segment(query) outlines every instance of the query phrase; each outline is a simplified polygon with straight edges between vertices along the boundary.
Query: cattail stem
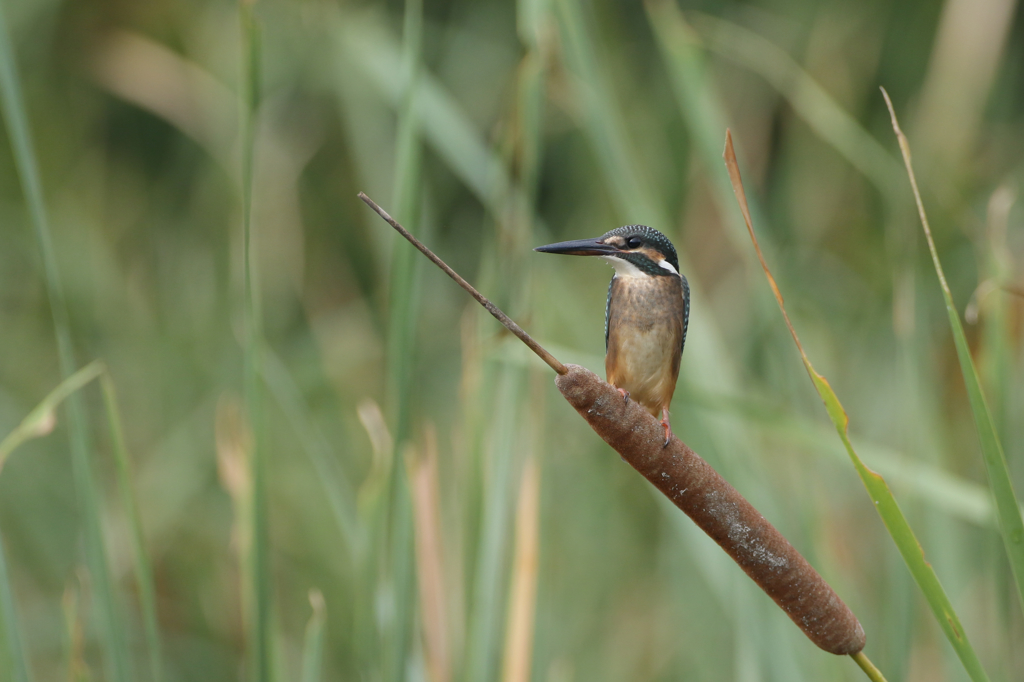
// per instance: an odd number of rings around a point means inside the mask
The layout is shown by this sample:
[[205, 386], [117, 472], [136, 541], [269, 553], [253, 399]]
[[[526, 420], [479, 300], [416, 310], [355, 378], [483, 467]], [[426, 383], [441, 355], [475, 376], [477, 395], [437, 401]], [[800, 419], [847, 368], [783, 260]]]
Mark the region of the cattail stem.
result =
[[852, 658], [865, 673], [872, 682], [887, 682], [885, 678], [882, 674], [873, 664], [862, 651], [851, 654]]
[[566, 367], [536, 341], [517, 324], [471, 285], [403, 227], [377, 204], [364, 193], [360, 192], [357, 196], [369, 206], [382, 218], [455, 281], [485, 308], [503, 325], [514, 334], [559, 375], [564, 375], [567, 371]]

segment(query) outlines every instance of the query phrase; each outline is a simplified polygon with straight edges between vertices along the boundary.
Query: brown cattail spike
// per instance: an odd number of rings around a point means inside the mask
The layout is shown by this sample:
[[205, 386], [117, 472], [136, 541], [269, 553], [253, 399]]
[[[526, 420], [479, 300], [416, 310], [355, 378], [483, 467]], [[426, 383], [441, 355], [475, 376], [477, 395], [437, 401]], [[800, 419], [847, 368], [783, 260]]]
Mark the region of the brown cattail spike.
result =
[[848, 655], [861, 651], [865, 644], [864, 631], [855, 616], [824, 580], [778, 531], [739, 493], [708, 464], [676, 437], [664, 448], [664, 433], [658, 421], [634, 401], [624, 401], [619, 392], [587, 369], [574, 365], [566, 365], [567, 373], [556, 377], [556, 385], [566, 399], [605, 441], [684, 512], [726, 551], [754, 581], [776, 602], [817, 646], [833, 654]]

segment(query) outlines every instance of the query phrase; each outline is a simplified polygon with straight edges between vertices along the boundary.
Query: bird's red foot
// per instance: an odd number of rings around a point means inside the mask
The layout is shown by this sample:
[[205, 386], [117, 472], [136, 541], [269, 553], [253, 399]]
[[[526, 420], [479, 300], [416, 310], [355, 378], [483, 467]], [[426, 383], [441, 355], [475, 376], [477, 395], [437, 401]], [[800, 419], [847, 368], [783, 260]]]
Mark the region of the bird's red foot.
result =
[[662, 408], [662, 416], [661, 424], [665, 430], [665, 441], [663, 445], [663, 448], [668, 446], [673, 436], [669, 421], [669, 414], [667, 408]]
[[630, 393], [624, 389], [620, 388], [615, 389], [623, 396], [624, 401], [628, 401]]

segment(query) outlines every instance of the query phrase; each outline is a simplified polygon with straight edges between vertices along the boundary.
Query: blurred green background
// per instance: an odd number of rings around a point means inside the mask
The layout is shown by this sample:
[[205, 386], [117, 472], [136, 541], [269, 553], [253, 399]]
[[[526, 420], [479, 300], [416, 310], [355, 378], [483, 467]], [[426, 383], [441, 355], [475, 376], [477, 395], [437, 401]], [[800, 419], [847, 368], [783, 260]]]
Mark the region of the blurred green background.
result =
[[[864, 623], [869, 655], [890, 680], [967, 680], [888, 536], [821, 407], [752, 252], [721, 162], [725, 128], [733, 129], [761, 242], [805, 349], [845, 403], [859, 454], [890, 482], [993, 681], [1022, 678], [1024, 621], [995, 524], [977, 437], [941, 299], [879, 87], [887, 87], [909, 137], [933, 230], [1018, 490], [1024, 489], [1024, 208], [1024, 17], [1011, 0], [604, 2], [574, 0], [255, 3], [260, 88], [253, 121], [252, 266], [257, 324], [255, 429], [246, 427], [242, 164], [239, 99], [244, 32], [236, 3], [4, 0], [78, 363], [103, 359], [116, 386], [145, 550], [151, 560], [162, 663], [153, 672], [133, 554], [130, 505], [123, 505], [107, 412], [95, 383], [82, 390], [98, 500], [90, 502], [76, 483], [64, 411], [53, 434], [21, 445], [0, 475], [0, 529], [31, 679], [294, 680], [683, 680], [864, 680], [854, 663], [817, 650], [723, 553], [596, 437], [553, 388], [552, 373], [355, 197], [361, 189], [393, 214], [559, 357], [603, 373], [603, 310], [609, 269], [591, 260], [539, 256], [530, 247], [635, 223], [651, 224], [673, 239], [694, 292], [690, 336], [672, 409], [674, 430], [754, 503], [819, 570]], [[0, 146], [0, 438], [62, 380], [42, 261], [5, 129]], [[101, 582], [86, 566], [90, 543], [85, 504], [98, 521], [118, 622], [102, 621]], [[255, 668], [247, 598], [254, 584], [268, 596], [264, 669]], [[266, 550], [266, 576], [243, 558], [253, 541]], [[121, 672], [111, 660], [110, 632], [123, 639]], [[0, 654], [0, 679], [15, 679], [8, 646]], [[322, 592], [323, 609], [311, 619], [310, 590]], [[252, 502], [253, 460], [266, 466]], [[265, 536], [249, 513], [266, 511]]]

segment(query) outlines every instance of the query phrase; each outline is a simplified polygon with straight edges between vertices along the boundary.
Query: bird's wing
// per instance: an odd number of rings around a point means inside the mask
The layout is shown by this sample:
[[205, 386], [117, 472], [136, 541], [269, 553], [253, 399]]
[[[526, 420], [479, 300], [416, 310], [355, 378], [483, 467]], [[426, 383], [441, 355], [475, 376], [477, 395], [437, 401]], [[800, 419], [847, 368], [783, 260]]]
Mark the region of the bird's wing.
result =
[[[612, 291], [615, 280], [614, 275], [609, 284], [606, 301], [605, 333], [605, 340], [606, 354], [608, 349], [609, 331], [609, 326], [610, 308], [612, 297]], [[687, 301], [688, 299], [688, 291], [687, 293]]]
[[[686, 336], [688, 326], [688, 321], [690, 310], [690, 290], [687, 279], [684, 275], [680, 275], [682, 286], [682, 293], [684, 301], [683, 318], [683, 328], [680, 349], [680, 356], [685, 346]], [[607, 344], [607, 321], [606, 323], [606, 346]]]

